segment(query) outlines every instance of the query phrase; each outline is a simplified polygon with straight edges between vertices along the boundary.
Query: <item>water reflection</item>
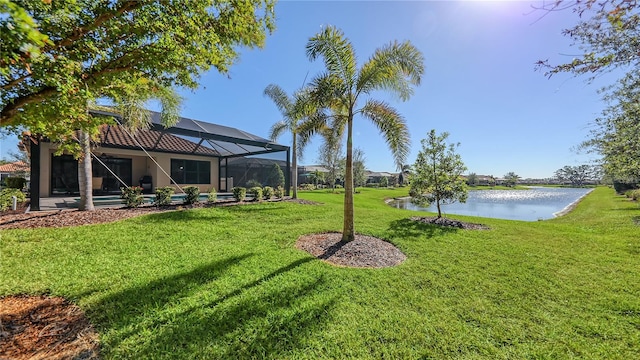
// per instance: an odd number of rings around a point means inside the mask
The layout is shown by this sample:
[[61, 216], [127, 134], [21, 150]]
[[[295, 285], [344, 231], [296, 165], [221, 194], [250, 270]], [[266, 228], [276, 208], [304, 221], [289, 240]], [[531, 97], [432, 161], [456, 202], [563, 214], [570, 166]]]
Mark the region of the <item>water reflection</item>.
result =
[[[527, 190], [480, 190], [470, 191], [467, 202], [463, 204], [457, 203], [442, 206], [443, 213], [486, 217], [515, 220], [533, 221], [551, 218], [594, 189], [574, 188], [558, 188], [532, 187]], [[437, 211], [435, 205], [425, 208], [412, 204], [409, 199], [400, 199], [389, 203], [395, 208], [433, 212]]]

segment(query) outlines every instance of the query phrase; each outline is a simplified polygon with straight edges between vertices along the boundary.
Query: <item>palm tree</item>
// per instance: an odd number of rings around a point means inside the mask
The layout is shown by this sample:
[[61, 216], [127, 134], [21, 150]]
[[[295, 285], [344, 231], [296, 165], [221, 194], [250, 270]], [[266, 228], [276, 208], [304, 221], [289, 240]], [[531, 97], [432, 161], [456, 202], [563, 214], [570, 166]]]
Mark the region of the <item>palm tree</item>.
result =
[[407, 164], [400, 164], [396, 167], [399, 171], [398, 180], [400, 186], [403, 186], [405, 182], [408, 182], [411, 172], [411, 165]]
[[[166, 87], [156, 82], [142, 78], [127, 83], [113, 84], [105, 88], [103, 96], [112, 100], [115, 106], [104, 107], [91, 102], [87, 108], [87, 114], [91, 110], [103, 110], [119, 115], [123, 121], [123, 125], [132, 132], [149, 127], [151, 119], [151, 113], [144, 108], [144, 104], [151, 99], [156, 99], [160, 101], [162, 106], [161, 115], [161, 122], [167, 127], [175, 124], [179, 117], [179, 107], [182, 99], [172, 88]], [[93, 201], [91, 139], [91, 134], [80, 129], [78, 139], [82, 151], [78, 163], [79, 169], [78, 174], [80, 198], [79, 211], [95, 211]]]
[[[410, 148], [410, 139], [405, 120], [395, 109], [385, 102], [364, 97], [377, 90], [386, 90], [399, 96], [401, 100], [406, 100], [412, 95], [413, 87], [419, 85], [421, 77], [424, 72], [424, 58], [420, 51], [409, 42], [393, 42], [379, 49], [358, 69], [354, 49], [350, 42], [339, 29], [329, 26], [308, 40], [306, 51], [310, 60], [323, 59], [326, 71], [315, 78], [311, 83], [314, 98], [318, 104], [330, 110], [332, 114], [318, 120], [331, 121], [332, 128], [346, 128], [347, 132], [346, 148], [344, 219], [342, 241], [347, 242], [355, 239], [354, 222], [353, 191], [353, 122], [356, 115], [369, 119], [380, 131], [392, 152], [398, 166], [403, 164]], [[363, 105], [358, 104], [362, 99]]]
[[297, 159], [308, 142], [310, 136], [313, 132], [309, 130], [304, 130], [305, 121], [309, 119], [314, 112], [313, 104], [309, 100], [307, 91], [303, 89], [295, 92], [290, 98], [280, 86], [273, 84], [269, 84], [264, 91], [264, 95], [271, 98], [282, 114], [283, 119], [273, 124], [271, 128], [269, 137], [272, 141], [276, 141], [279, 136], [286, 131], [290, 132], [292, 136], [292, 163], [293, 173], [288, 175], [291, 176], [291, 182], [293, 189], [293, 199], [297, 199]]

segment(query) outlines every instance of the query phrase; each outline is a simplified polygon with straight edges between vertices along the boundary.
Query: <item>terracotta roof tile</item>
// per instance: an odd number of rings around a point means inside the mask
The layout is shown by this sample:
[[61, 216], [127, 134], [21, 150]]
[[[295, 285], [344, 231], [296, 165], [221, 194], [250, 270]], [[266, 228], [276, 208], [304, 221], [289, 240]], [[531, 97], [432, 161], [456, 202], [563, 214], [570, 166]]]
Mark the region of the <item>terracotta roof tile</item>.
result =
[[5, 173], [10, 173], [24, 171], [29, 171], [29, 165], [21, 161], [17, 161], [19, 162], [10, 163], [2, 165], [0, 165], [0, 172]]

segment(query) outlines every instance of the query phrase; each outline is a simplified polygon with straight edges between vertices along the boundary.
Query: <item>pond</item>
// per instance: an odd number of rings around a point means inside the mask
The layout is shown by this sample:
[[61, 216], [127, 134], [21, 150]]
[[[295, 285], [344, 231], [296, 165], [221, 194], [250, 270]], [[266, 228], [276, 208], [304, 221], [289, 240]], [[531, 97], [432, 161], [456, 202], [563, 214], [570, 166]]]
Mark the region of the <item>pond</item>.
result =
[[[453, 214], [515, 220], [534, 221], [554, 218], [571, 205], [594, 189], [576, 188], [560, 188], [532, 187], [526, 190], [475, 190], [469, 191], [469, 195], [466, 203], [455, 203], [441, 206], [443, 214]], [[390, 205], [397, 208], [421, 211], [438, 212], [435, 204], [425, 208], [412, 204], [409, 198], [393, 200]]]

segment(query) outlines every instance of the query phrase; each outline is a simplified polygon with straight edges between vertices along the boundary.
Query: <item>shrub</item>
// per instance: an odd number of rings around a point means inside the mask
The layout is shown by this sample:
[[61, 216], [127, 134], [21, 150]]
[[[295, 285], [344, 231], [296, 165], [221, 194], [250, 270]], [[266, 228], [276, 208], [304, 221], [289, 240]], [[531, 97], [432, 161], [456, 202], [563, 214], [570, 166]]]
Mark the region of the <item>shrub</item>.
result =
[[253, 187], [248, 190], [249, 194], [253, 195], [254, 199], [254, 201], [261, 201], [263, 196], [263, 192], [262, 187]]
[[636, 201], [640, 200], [640, 189], [636, 189], [636, 190], [631, 191], [630, 198], [635, 201]]
[[381, 177], [380, 182], [380, 187], [388, 187], [389, 185], [389, 181], [387, 177]]
[[335, 187], [335, 189], [343, 189], [343, 186], [342, 185], [336, 184]]
[[155, 199], [154, 204], [157, 206], [163, 206], [170, 205], [171, 203], [171, 197], [174, 193], [174, 188], [170, 186], [160, 188], [156, 188], [155, 195]]
[[247, 189], [243, 187], [236, 187], [232, 188], [232, 193], [234, 198], [237, 202], [241, 202], [244, 201], [246, 195]]
[[125, 188], [125, 187], [121, 188], [121, 198], [124, 199], [125, 205], [126, 207], [133, 208], [140, 206], [143, 203], [144, 199], [142, 195], [142, 188], [138, 186], [134, 186]]
[[22, 177], [9, 177], [5, 179], [5, 182], [8, 188], [17, 189], [23, 189], [26, 184], [26, 179]]
[[280, 199], [284, 197], [284, 192], [285, 194], [284, 188], [281, 186], [279, 186], [274, 189], [274, 195], [276, 198], [280, 198]]
[[26, 196], [20, 189], [10, 188], [6, 188], [0, 191], [0, 211], [6, 210], [12, 207], [13, 196], [16, 196], [18, 203], [22, 203], [26, 201]]
[[265, 186], [263, 189], [263, 193], [264, 199], [268, 200], [272, 198], [274, 194], [274, 188], [273, 188], [269, 186]]
[[302, 184], [298, 187], [302, 190], [306, 190], [308, 191], [312, 190], [315, 190], [315, 186], [312, 184]]
[[215, 203], [217, 200], [217, 192], [215, 188], [211, 188], [208, 193], [207, 203]]
[[364, 186], [368, 187], [373, 188], [378, 188], [379, 186], [379, 184], [377, 183], [373, 182], [372, 183], [368, 183]]
[[246, 184], [247, 188], [260, 187], [262, 187], [262, 184], [258, 181], [254, 179], [252, 179], [246, 182], [248, 183]]
[[196, 186], [187, 186], [182, 189], [186, 192], [185, 193], [184, 204], [194, 204], [199, 202], [199, 198], [200, 192], [199, 188]]
[[269, 174], [267, 178], [267, 184], [273, 187], [282, 186], [284, 185], [285, 181], [284, 174], [280, 166], [276, 163], [274, 163], [271, 168]]

